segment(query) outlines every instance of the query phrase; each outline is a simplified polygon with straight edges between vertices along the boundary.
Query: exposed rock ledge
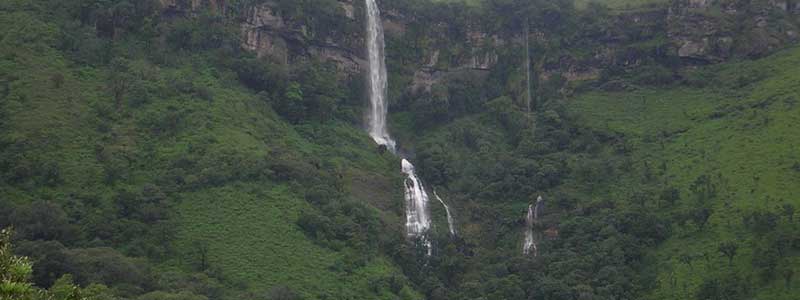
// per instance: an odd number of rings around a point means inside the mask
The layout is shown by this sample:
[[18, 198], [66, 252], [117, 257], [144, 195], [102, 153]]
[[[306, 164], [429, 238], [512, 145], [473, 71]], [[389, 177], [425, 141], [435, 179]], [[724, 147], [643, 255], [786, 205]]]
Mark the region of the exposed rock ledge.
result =
[[[287, 19], [277, 13], [272, 2], [266, 2], [249, 8], [244, 21], [241, 26], [243, 48], [254, 52], [260, 57], [266, 57], [280, 63], [289, 64], [299, 60], [315, 58], [320, 60], [333, 62], [339, 70], [342, 77], [348, 77], [360, 74], [366, 68], [366, 61], [358, 55], [361, 49], [341, 45], [342, 41], [337, 41], [330, 38], [321, 41], [307, 37], [307, 27]], [[355, 9], [352, 0], [340, 0], [341, 6], [347, 18], [351, 21], [355, 21]]]

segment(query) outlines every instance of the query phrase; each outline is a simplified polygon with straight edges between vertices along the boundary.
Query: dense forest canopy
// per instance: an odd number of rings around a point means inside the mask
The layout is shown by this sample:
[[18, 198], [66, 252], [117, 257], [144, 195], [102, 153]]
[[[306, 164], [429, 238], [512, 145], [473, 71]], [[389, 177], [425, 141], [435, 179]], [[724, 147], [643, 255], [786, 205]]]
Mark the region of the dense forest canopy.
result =
[[[800, 194], [800, 84], [800, 4], [793, 1], [527, 0], [379, 0], [385, 32], [390, 131], [398, 140], [400, 155], [413, 160], [425, 185], [452, 209], [458, 234], [450, 234], [444, 207], [431, 200], [430, 256], [422, 240], [406, 238], [400, 157], [376, 145], [363, 130], [366, 105], [365, 13], [363, 0], [5, 0], [0, 3], [0, 229], [0, 299], [110, 300], [307, 299], [596, 299], [796, 299], [800, 292], [800, 219], [795, 216]], [[540, 195], [544, 208], [532, 229], [537, 240], [537, 256], [522, 253], [527, 211]]]

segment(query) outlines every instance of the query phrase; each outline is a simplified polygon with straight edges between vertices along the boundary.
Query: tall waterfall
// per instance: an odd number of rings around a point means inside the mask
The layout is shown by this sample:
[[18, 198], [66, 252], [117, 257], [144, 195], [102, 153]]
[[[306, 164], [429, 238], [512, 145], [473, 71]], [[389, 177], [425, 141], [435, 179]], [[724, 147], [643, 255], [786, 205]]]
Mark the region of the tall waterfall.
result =
[[539, 196], [535, 204], [530, 204], [528, 207], [528, 211], [526, 217], [525, 239], [523, 246], [523, 254], [528, 255], [533, 254], [534, 256], [538, 256], [538, 247], [537, 242], [534, 236], [534, 226], [539, 223], [539, 214], [542, 209], [543, 211], [544, 202], [543, 198]]
[[451, 235], [451, 236], [455, 237], [456, 235], [455, 225], [455, 221], [450, 211], [450, 209], [448, 205], [439, 197], [435, 190], [433, 192], [436, 199], [444, 206], [447, 216], [448, 228]]
[[[366, 0], [367, 27], [367, 50], [369, 58], [369, 95], [370, 105], [367, 117], [368, 125], [368, 133], [377, 144], [386, 146], [391, 152], [396, 153], [396, 143], [389, 134], [387, 127], [388, 104], [387, 99], [387, 73], [384, 54], [385, 50], [384, 34], [379, 10], [375, 0]], [[427, 252], [430, 256], [432, 249], [430, 241], [425, 236], [431, 225], [428, 203], [429, 198], [421, 181], [416, 175], [414, 166], [407, 160], [402, 159], [402, 172], [406, 175], [405, 184], [405, 199], [407, 235], [411, 238], [420, 238], [427, 248]]]
[[367, 117], [368, 123], [368, 134], [380, 145], [385, 145], [390, 151], [394, 152], [396, 144], [389, 134], [387, 128], [387, 116], [388, 112], [387, 93], [388, 83], [384, 52], [385, 50], [384, 33], [380, 16], [380, 11], [375, 0], [366, 0], [367, 28], [367, 46], [369, 68], [368, 79], [370, 98], [370, 103]]

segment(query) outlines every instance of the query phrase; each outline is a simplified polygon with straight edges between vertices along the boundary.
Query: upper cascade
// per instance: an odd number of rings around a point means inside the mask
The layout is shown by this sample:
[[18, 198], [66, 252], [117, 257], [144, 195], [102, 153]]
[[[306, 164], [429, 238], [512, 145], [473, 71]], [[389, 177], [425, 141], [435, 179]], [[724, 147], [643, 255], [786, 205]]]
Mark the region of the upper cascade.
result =
[[386, 146], [390, 151], [394, 152], [396, 148], [396, 143], [388, 133], [387, 124], [388, 107], [387, 98], [388, 81], [385, 60], [385, 51], [384, 32], [380, 16], [381, 15], [375, 0], [366, 0], [367, 24], [367, 46], [369, 70], [368, 74], [369, 94], [370, 103], [367, 117], [368, 125], [367, 129], [370, 136], [377, 144]]

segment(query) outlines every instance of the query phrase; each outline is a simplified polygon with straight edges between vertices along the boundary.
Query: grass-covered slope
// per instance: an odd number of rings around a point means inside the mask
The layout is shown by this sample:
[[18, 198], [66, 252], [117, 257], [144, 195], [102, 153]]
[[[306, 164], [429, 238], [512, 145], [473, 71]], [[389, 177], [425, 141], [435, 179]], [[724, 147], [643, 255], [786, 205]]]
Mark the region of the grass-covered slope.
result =
[[[687, 299], [699, 294], [741, 289], [759, 299], [794, 299], [800, 291], [792, 275], [800, 266], [796, 242], [797, 222], [787, 210], [800, 206], [800, 105], [800, 71], [800, 49], [794, 48], [764, 59], [702, 68], [688, 72], [688, 86], [661, 88], [646, 88], [625, 92], [591, 92], [578, 95], [571, 100], [570, 109], [587, 126], [599, 131], [625, 135], [630, 145], [630, 155], [638, 167], [636, 172], [652, 172], [658, 179], [655, 185], [664, 190], [677, 189], [679, 197], [657, 196], [648, 208], [674, 218], [672, 237], [652, 252], [650, 269], [659, 275], [650, 299]], [[640, 182], [622, 177], [607, 193], [619, 195], [641, 188]], [[737, 249], [730, 265], [721, 247], [732, 244]], [[639, 174], [628, 174], [631, 179]]]
[[[232, 48], [238, 46], [235, 34], [224, 36], [231, 44], [189, 49], [174, 44], [174, 36], [190, 32], [199, 44], [212, 40], [206, 34], [230, 29], [226, 24], [188, 19], [159, 20], [158, 11], [132, 12], [127, 22], [152, 22], [114, 30], [115, 38], [103, 38], [100, 27], [81, 24], [73, 2], [54, 3], [15, 1], [0, 4], [0, 216], [0, 226], [15, 225], [24, 253], [35, 258], [34, 281], [44, 288], [60, 275], [71, 272], [81, 284], [104, 283], [117, 295], [131, 299], [159, 299], [162, 292], [215, 299], [247, 297], [262, 299], [287, 290], [309, 299], [410, 299], [419, 297], [385, 251], [402, 239], [401, 222], [402, 181], [397, 157], [379, 151], [358, 126], [337, 116], [346, 109], [360, 109], [346, 103], [361, 103], [358, 93], [314, 91], [308, 85], [338, 84], [333, 73], [324, 73], [322, 64], [308, 63], [309, 77], [270, 65]], [[342, 109], [329, 112], [337, 117], [311, 118], [313, 107], [305, 106], [301, 119], [277, 113], [273, 107], [287, 98], [302, 103], [323, 93]], [[122, 271], [113, 278], [80, 261], [97, 260], [96, 265], [128, 265], [105, 260], [115, 258], [133, 262], [129, 266], [149, 270], [141, 279], [136, 272]], [[244, 85], [243, 73], [263, 79], [270, 72], [284, 72], [266, 86]], [[192, 282], [205, 276], [223, 284], [200, 287]], [[83, 257], [80, 251], [102, 251], [110, 256]], [[63, 263], [64, 268], [53, 268], [50, 262]], [[52, 245], [53, 253], [45, 251], [42, 245]], [[63, 255], [58, 260], [44, 254]], [[183, 283], [171, 282], [183, 275]]]

